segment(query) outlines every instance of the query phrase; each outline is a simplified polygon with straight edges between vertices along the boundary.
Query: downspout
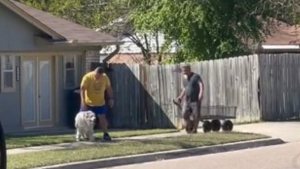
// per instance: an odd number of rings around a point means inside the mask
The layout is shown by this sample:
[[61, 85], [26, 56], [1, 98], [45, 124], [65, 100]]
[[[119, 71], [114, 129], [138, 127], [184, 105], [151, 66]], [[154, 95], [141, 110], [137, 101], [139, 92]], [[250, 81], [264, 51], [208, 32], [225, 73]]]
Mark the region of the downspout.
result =
[[106, 63], [108, 61], [114, 56], [118, 53], [119, 53], [120, 49], [120, 45], [116, 45], [116, 49], [111, 53], [105, 57], [102, 61], [102, 63]]

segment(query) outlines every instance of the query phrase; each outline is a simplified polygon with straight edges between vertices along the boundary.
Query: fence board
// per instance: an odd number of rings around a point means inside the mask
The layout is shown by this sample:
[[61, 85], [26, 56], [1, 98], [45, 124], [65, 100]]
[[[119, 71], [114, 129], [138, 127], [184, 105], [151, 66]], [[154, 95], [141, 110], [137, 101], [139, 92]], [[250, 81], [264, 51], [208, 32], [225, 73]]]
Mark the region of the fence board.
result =
[[201, 104], [205, 105], [209, 105], [210, 96], [209, 93], [210, 89], [209, 80], [208, 80], [210, 75], [209, 72], [209, 64], [208, 66], [209, 62], [207, 61], [203, 61], [201, 67], [202, 65], [202, 71], [204, 71], [199, 74], [201, 75], [204, 86], [204, 94], [203, 103]]
[[296, 61], [294, 67], [295, 65], [294, 70], [296, 72], [295, 87], [295, 93], [297, 100], [296, 98], [295, 105], [296, 103], [295, 110], [295, 117], [299, 117], [300, 101], [300, 90], [298, 90], [298, 89], [300, 85], [300, 76], [299, 78], [300, 72], [300, 66], [298, 66], [300, 63], [300, 58], [295, 54]]
[[[279, 100], [280, 108], [279, 114], [275, 114], [277, 115], [277, 118], [285, 118], [283, 117], [284, 107], [284, 93], [283, 95], [284, 90], [284, 86], [283, 81], [285, 80], [284, 77], [285, 77], [284, 72], [284, 57], [283, 55], [279, 56], [281, 65], [280, 63], [278, 66], [279, 71], [280, 69], [280, 79], [279, 84], [280, 82], [279, 91], [278, 96], [277, 96]], [[264, 83], [266, 83], [265, 81]], [[276, 118], [275, 120], [277, 120]]]
[[[274, 112], [276, 111], [275, 108], [276, 97], [273, 91], [277, 90], [276, 89], [276, 86], [274, 85], [276, 77], [275, 78], [276, 74], [275, 76], [274, 62], [275, 58], [269, 55], [269, 69], [270, 73], [269, 71], [270, 82], [271, 82], [269, 86], [270, 86], [269, 89], [270, 92], [269, 95], [270, 93], [269, 104], [273, 105], [270, 108], [270, 112]], [[270, 113], [270, 118], [273, 118], [274, 114], [275, 113]]]
[[[179, 70], [180, 65], [136, 65], [112, 64], [111, 67], [114, 71], [110, 72], [110, 76], [116, 98], [115, 108], [113, 108], [114, 120], [113, 118], [114, 127], [141, 128], [174, 127], [181, 128], [181, 114], [176, 106], [172, 105], [172, 100], [180, 94], [182, 85], [181, 87], [182, 76]], [[269, 70], [268, 66], [259, 68], [259, 64], [269, 65], [266, 59], [258, 59], [258, 55], [253, 55], [219, 60], [191, 63], [193, 71], [199, 74], [202, 78], [205, 90], [202, 105], [207, 106], [223, 105], [232, 106], [237, 106], [237, 118], [234, 122], [249, 122], [259, 120], [261, 115], [259, 107], [257, 94], [258, 90], [258, 77], [267, 78], [268, 72], [263, 72], [259, 69], [265, 70]], [[267, 89], [268, 91], [269, 84], [264, 84], [260, 90]], [[263, 96], [261, 102], [265, 104], [269, 100]], [[261, 110], [268, 110], [268, 106], [262, 106]], [[263, 117], [269, 117], [267, 113]], [[299, 79], [296, 84], [300, 83]], [[298, 72], [296, 76], [300, 76]], [[210, 113], [214, 113], [211, 109]]]
[[259, 60], [258, 55], [254, 55], [253, 64], [254, 73], [252, 74], [253, 80], [252, 78], [253, 88], [253, 95], [255, 95], [255, 97], [253, 97], [253, 102], [254, 108], [252, 112], [254, 115], [255, 122], [256, 121], [261, 120], [261, 116], [259, 104], [259, 97], [258, 93], [259, 89], [258, 90], [259, 84], [259, 79], [260, 73]]
[[260, 65], [261, 87], [261, 98], [262, 102], [261, 109], [261, 113], [264, 120], [276, 121], [279, 120], [287, 120], [292, 119], [299, 118], [299, 109], [300, 93], [299, 89], [300, 81], [299, 66], [300, 62], [299, 60], [300, 54], [296, 53], [284, 53], [280, 54], [261, 54], [259, 58]]

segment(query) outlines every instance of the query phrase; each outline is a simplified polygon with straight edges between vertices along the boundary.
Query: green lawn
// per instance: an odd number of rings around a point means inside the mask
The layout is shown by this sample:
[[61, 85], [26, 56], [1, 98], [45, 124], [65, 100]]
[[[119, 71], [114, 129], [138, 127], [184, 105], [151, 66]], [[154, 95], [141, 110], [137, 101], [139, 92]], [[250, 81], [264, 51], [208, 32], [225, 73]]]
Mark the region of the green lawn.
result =
[[[63, 143], [67, 143], [74, 142], [75, 138], [75, 134], [71, 135], [63, 135], [43, 136], [34, 136], [22, 137], [6, 136], [6, 139], [7, 149], [20, 148], [35, 146], [47, 145]], [[118, 131], [114, 131], [110, 132], [111, 137], [114, 138], [120, 138], [137, 136], [150, 135], [167, 133], [178, 132], [178, 130], [174, 129], [152, 129], [148, 130], [136, 130]], [[102, 138], [102, 133], [96, 133], [95, 136], [97, 138]]]
[[74, 149], [62, 150], [56, 150], [50, 151], [29, 153], [23, 154], [9, 155], [8, 160], [8, 169], [21, 169], [45, 166], [81, 161], [105, 158], [137, 154], [154, 152], [197, 147], [221, 144], [242, 141], [258, 139], [265, 138], [269, 137], [261, 135], [246, 133], [226, 133], [220, 132], [222, 133], [214, 133], [198, 134], [191, 137], [187, 135], [177, 137], [173, 137], [161, 139], [148, 140], [140, 141], [136, 140], [118, 141], [112, 143], [108, 143], [90, 147], [83, 147]]

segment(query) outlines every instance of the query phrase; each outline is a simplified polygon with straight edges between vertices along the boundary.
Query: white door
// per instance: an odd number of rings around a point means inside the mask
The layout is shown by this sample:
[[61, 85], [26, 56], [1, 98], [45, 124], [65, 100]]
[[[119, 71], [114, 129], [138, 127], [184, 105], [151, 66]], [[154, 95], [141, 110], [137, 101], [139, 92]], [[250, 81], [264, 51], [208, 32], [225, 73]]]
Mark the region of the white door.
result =
[[23, 127], [40, 127], [49, 126], [53, 125], [53, 99], [52, 101], [53, 84], [52, 61], [51, 57], [24, 57], [22, 60], [22, 70], [21, 74], [22, 78], [22, 90], [21, 94], [22, 98], [22, 121]]
[[39, 124], [42, 126], [47, 126], [52, 125], [52, 121], [53, 117], [52, 113], [53, 111], [52, 102], [52, 96], [53, 90], [52, 85], [53, 87], [52, 69], [51, 58], [43, 58], [38, 60], [39, 70], [38, 69], [39, 74], [38, 79], [38, 86], [39, 94], [38, 98], [39, 114]]
[[36, 82], [36, 63], [35, 59], [31, 58], [27, 58], [22, 61], [21, 75], [21, 85], [22, 83], [21, 92], [21, 101], [22, 119], [22, 123], [24, 127], [34, 127], [38, 125], [37, 122], [37, 94], [36, 87], [37, 89]]

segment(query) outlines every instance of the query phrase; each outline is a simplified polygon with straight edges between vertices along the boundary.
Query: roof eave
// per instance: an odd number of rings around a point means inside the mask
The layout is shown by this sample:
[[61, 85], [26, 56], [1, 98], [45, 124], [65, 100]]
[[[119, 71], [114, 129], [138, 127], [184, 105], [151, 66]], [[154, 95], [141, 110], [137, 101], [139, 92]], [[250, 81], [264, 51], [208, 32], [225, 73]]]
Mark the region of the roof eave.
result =
[[121, 45], [125, 43], [121, 41], [109, 41], [105, 42], [107, 41], [99, 42], [79, 42], [76, 40], [71, 40], [69, 41], [64, 41], [52, 42], [52, 45], [69, 46], [104, 46], [117, 45]]
[[261, 45], [257, 50], [257, 52], [262, 53], [299, 53], [300, 51], [300, 45]]
[[278, 50], [283, 49], [283, 50], [294, 49], [300, 49], [300, 45], [261, 45], [261, 48], [266, 50], [270, 49], [274, 49]]

